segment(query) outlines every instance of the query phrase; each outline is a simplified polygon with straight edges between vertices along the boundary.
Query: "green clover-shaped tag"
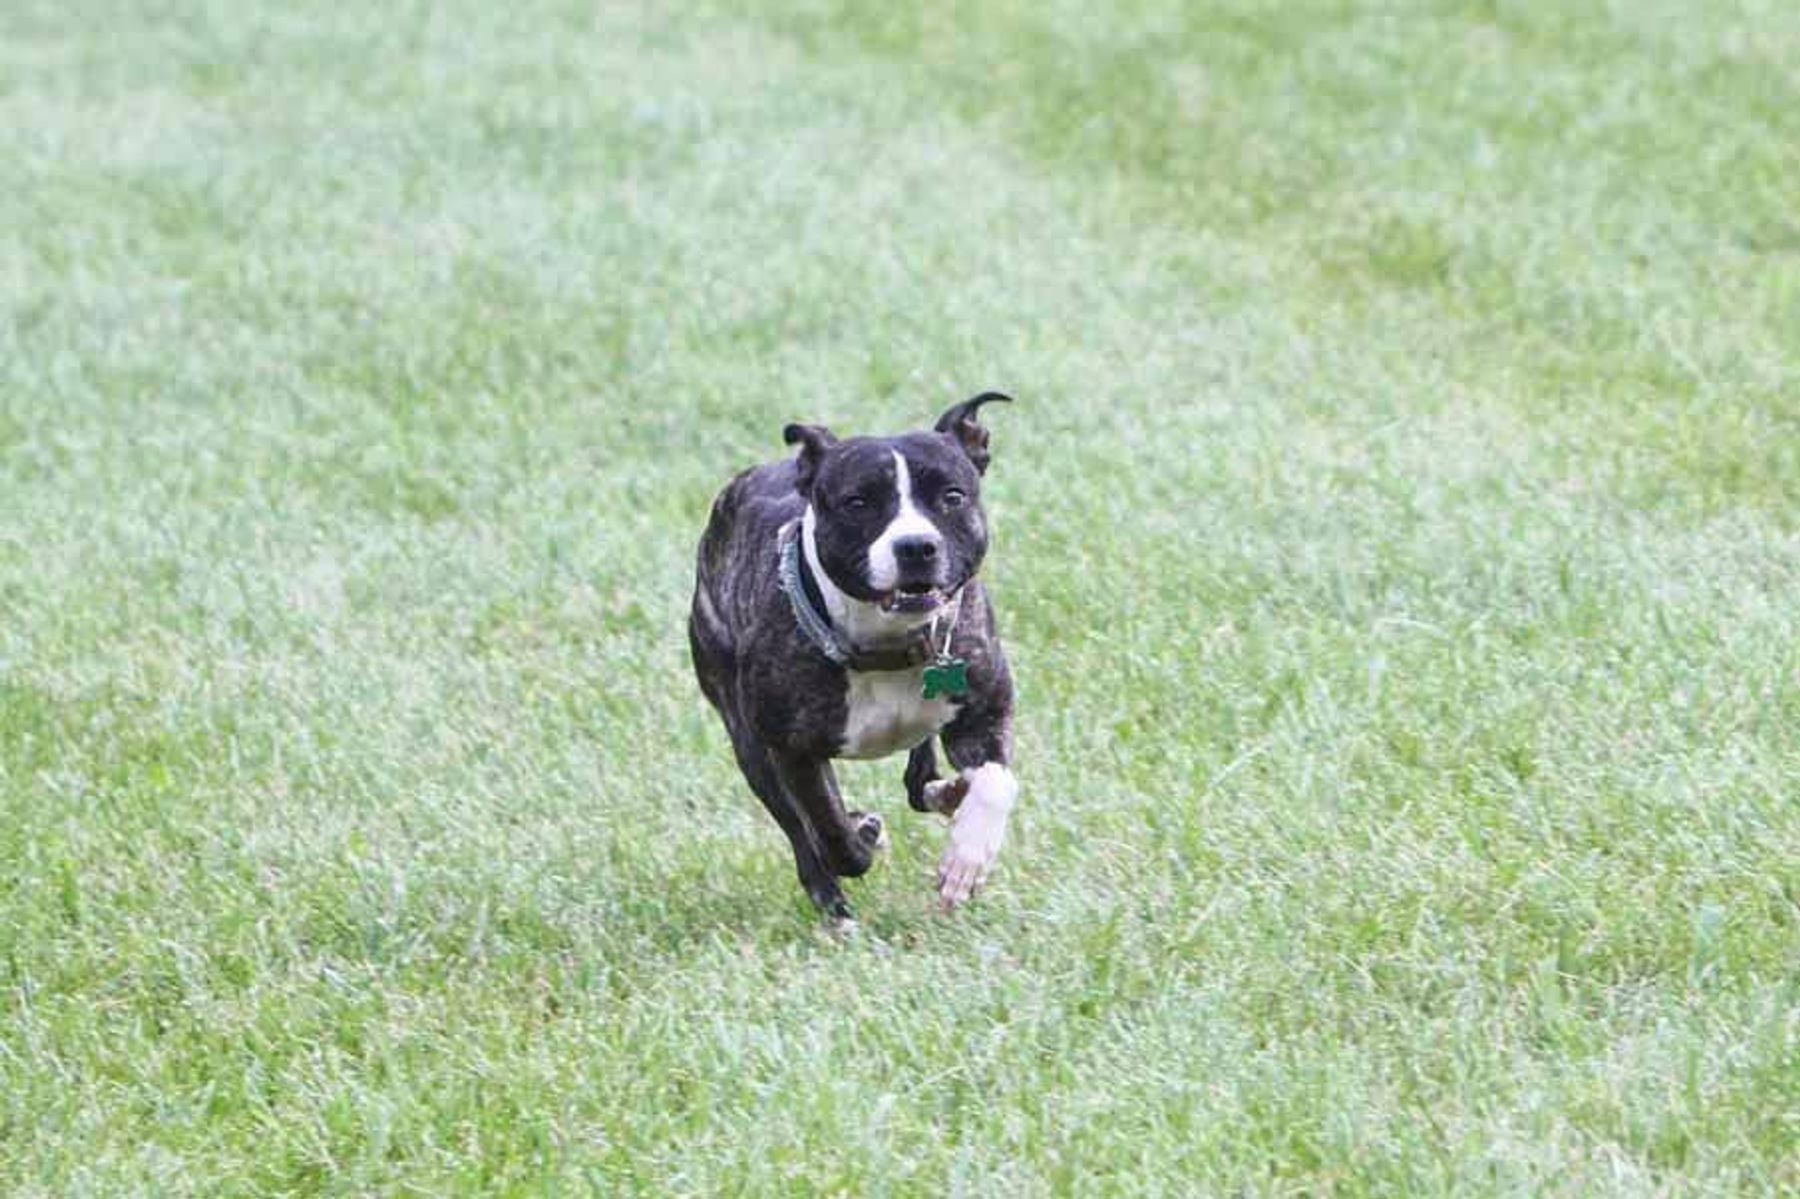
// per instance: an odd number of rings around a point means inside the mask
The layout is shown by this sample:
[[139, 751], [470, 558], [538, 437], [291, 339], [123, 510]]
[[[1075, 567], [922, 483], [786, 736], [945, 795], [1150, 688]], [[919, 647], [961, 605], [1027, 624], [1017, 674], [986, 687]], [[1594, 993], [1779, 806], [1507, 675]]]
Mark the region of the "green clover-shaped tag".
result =
[[930, 699], [941, 697], [957, 698], [967, 694], [969, 688], [967, 674], [968, 664], [962, 658], [941, 658], [925, 668], [923, 672], [923, 698]]

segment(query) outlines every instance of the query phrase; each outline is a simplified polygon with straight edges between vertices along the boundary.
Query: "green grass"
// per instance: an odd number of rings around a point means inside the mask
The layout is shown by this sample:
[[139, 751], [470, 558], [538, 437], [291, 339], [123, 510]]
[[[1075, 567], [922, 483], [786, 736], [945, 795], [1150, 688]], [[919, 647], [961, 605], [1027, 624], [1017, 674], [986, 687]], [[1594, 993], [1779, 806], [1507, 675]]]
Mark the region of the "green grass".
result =
[[[539, 5], [25, 4], [0, 14], [0, 1185], [11, 1193], [1675, 1194], [1800, 1191], [1800, 8], [1772, 3], [1073, 4]], [[929, 910], [940, 826], [904, 812], [897, 761], [843, 772], [856, 801], [894, 815], [895, 851], [853, 890], [865, 930], [849, 945], [818, 934], [779, 833], [747, 793], [687, 670], [683, 624], [693, 546], [713, 490], [799, 418], [889, 432], [991, 386], [1021, 400], [994, 418], [992, 579], [1020, 681], [1020, 811], [994, 887], [954, 919]]]

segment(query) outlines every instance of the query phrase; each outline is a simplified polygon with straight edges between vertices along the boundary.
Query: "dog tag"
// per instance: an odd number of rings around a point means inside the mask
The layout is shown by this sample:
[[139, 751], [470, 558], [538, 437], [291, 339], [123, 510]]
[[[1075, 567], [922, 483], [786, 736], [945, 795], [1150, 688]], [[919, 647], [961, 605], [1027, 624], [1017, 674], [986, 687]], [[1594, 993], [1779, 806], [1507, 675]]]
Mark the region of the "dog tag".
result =
[[968, 693], [967, 662], [960, 658], [941, 657], [924, 669], [922, 698], [929, 699], [942, 697], [957, 698]]

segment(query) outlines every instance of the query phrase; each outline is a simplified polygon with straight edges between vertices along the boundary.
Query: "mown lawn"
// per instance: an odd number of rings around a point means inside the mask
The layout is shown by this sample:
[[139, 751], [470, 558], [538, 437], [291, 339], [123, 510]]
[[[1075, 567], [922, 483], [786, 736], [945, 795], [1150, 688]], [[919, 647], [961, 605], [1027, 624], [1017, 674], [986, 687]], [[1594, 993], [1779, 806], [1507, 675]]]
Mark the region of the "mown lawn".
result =
[[[22, 1194], [539, 1193], [746, 1194], [1751, 1193], [1800, 1189], [1800, 7], [1776, 2], [990, 3], [257, 5], [21, 2], [0, 9], [0, 1190]], [[896, 760], [843, 772], [855, 801], [891, 814], [894, 852], [852, 891], [865, 927], [848, 945], [823, 937], [688, 670], [683, 625], [694, 543], [714, 489], [799, 419], [892, 432], [988, 387], [1020, 398], [994, 416], [992, 581], [1020, 681], [1020, 811], [995, 886], [952, 919], [930, 909], [941, 826], [905, 812]]]

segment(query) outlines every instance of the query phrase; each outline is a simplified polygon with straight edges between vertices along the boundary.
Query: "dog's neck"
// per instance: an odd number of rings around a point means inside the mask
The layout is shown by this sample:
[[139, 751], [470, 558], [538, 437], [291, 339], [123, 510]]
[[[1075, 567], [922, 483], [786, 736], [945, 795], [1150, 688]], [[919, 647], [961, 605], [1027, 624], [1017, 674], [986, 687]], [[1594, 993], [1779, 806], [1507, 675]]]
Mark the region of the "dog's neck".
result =
[[855, 599], [836, 586], [822, 566], [816, 546], [816, 515], [809, 503], [801, 522], [801, 544], [807, 568], [824, 604], [825, 612], [838, 636], [848, 644], [863, 648], [879, 648], [901, 642], [930, 622], [934, 614], [954, 621], [961, 601], [960, 591], [937, 613], [915, 614], [886, 612], [877, 604]]

